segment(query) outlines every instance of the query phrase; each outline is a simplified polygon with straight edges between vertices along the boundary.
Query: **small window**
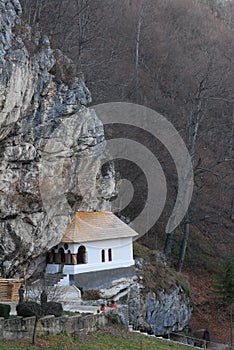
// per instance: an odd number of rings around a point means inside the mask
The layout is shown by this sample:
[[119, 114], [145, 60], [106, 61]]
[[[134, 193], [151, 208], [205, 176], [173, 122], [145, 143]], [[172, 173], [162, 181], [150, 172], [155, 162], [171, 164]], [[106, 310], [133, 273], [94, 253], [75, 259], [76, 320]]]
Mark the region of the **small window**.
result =
[[112, 261], [112, 249], [108, 249], [108, 261]]
[[104, 262], [105, 262], [105, 251], [106, 250], [102, 249], [101, 254], [101, 261]]

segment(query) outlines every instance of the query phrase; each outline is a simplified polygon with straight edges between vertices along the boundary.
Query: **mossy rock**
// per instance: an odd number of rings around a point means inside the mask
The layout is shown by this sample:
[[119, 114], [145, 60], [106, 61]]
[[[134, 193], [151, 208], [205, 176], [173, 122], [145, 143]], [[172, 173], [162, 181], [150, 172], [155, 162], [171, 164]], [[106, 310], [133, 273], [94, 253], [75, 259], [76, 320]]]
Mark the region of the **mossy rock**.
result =
[[149, 248], [148, 248], [143, 245], [138, 243], [139, 242], [134, 242], [133, 245], [133, 252], [135, 260], [137, 258], [143, 258], [148, 255], [149, 251], [150, 252]]

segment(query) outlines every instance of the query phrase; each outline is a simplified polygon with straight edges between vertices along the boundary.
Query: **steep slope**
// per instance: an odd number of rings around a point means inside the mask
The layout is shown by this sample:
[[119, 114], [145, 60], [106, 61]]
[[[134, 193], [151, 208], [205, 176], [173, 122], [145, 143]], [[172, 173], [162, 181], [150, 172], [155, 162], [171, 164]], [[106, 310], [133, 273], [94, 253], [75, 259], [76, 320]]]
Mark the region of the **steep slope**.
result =
[[211, 276], [206, 272], [202, 270], [199, 271], [189, 272], [191, 290], [194, 306], [193, 314], [189, 323], [190, 327], [195, 331], [207, 328], [210, 333], [211, 341], [214, 342], [228, 344], [230, 341], [230, 329], [229, 310], [226, 304], [220, 300], [217, 299], [211, 291], [211, 287], [212, 281]]

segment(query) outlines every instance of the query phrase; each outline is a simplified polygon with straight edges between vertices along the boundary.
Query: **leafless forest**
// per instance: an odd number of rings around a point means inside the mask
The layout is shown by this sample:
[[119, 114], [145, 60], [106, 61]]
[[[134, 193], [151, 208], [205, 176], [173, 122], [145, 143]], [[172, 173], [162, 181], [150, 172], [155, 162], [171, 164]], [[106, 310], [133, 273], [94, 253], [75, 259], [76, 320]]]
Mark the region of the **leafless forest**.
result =
[[[233, 238], [234, 208], [234, 141], [234, 5], [234, 1], [206, 0], [21, 0], [24, 11], [24, 18], [35, 28], [39, 28], [50, 38], [52, 49], [60, 49], [75, 62], [77, 72], [82, 71], [93, 98], [93, 104], [106, 102], [121, 101], [137, 103], [151, 108], [167, 117], [181, 134], [190, 152], [194, 166], [195, 180], [195, 188], [192, 202], [186, 219], [177, 230], [166, 237], [164, 232], [166, 219], [170, 214], [176, 196], [177, 186], [176, 172], [172, 161], [163, 146], [145, 135], [141, 141], [156, 154], [167, 175], [168, 187], [167, 205], [158, 223], [144, 239], [151, 246], [163, 248], [168, 256], [173, 250], [172, 238], [177, 242], [177, 269], [181, 269], [184, 257], [179, 254], [181, 241], [186, 247], [189, 234], [188, 253], [197, 246], [207, 254], [216, 255], [219, 250], [229, 255], [234, 253]], [[144, 185], [144, 177], [140, 171], [120, 162], [116, 165], [118, 172], [127, 177], [131, 177], [131, 171], [134, 171], [134, 179], [138, 193], [133, 204], [126, 208], [124, 214], [132, 219], [140, 209], [145, 190]], [[137, 131], [130, 130], [132, 138], [138, 139]], [[201, 258], [197, 263], [205, 264]], [[215, 247], [210, 250], [209, 246]]]

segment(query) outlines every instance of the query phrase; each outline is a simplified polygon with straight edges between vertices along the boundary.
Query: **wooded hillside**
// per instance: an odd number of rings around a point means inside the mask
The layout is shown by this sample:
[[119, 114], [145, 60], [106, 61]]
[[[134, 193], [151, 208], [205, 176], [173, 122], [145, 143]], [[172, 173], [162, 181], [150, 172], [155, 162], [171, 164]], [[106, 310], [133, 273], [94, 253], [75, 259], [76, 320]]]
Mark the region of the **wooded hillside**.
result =
[[[60, 49], [75, 61], [78, 72], [82, 70], [93, 97], [93, 104], [117, 101], [133, 102], [149, 107], [164, 115], [176, 128], [185, 141], [194, 165], [195, 187], [188, 218], [192, 234], [189, 245], [187, 264], [204, 266], [209, 255], [214, 260], [223, 253], [233, 256], [234, 248], [233, 232], [234, 212], [234, 154], [233, 150], [234, 128], [234, 40], [234, 5], [233, 1], [177, 0], [43, 0], [21, 0], [25, 17], [30, 24], [41, 29], [50, 39], [54, 49]], [[166, 245], [165, 226], [175, 201], [177, 189], [177, 178], [175, 166], [166, 150], [160, 143], [146, 135], [140, 136], [135, 129], [129, 130], [132, 138], [138, 139], [155, 153], [167, 176], [168, 190], [167, 204], [160, 219], [148, 235], [144, 237], [144, 242], [156, 248], [165, 248], [168, 255], [172, 254], [175, 264], [179, 255], [179, 244], [184, 232], [184, 222], [169, 238], [174, 237], [176, 245]], [[143, 174], [130, 163], [116, 162], [116, 167], [120, 175], [131, 179], [134, 175], [133, 186], [139, 190], [133, 201], [122, 213], [132, 219], [140, 212], [145, 187]], [[197, 253], [204, 254], [203, 258], [197, 258]], [[69, 73], [66, 80], [69, 84]]]

